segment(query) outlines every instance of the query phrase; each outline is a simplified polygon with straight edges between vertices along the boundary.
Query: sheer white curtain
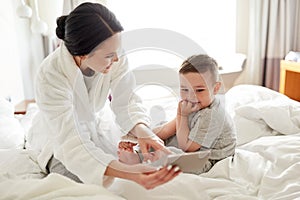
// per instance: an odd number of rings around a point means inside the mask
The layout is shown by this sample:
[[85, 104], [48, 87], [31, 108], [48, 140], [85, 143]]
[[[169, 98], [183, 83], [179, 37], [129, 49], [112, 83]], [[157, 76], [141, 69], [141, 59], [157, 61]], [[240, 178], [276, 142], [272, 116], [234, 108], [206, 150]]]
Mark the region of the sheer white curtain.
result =
[[21, 57], [21, 52], [18, 51], [18, 35], [17, 28], [15, 23], [18, 19], [16, 15], [14, 15], [15, 11], [15, 7], [13, 3], [9, 0], [4, 0], [6, 1], [1, 1], [0, 14], [0, 24], [1, 28], [0, 35], [0, 44], [1, 42], [0, 51], [1, 58], [0, 71], [0, 99], [5, 98], [12, 101], [13, 103], [17, 103], [22, 100], [23, 100], [24, 96], [24, 92], [22, 79], [21, 74], [21, 63], [19, 58]]
[[249, 0], [249, 34], [247, 64], [243, 73], [237, 82], [240, 83], [244, 83], [262, 85], [275, 90], [278, 90], [279, 84], [280, 60], [284, 58], [289, 51], [300, 51], [300, 4], [299, 0]]
[[[3, 89], [6, 93], [5, 96], [9, 96], [14, 104], [26, 99], [30, 99], [34, 98], [34, 81], [35, 73], [44, 56], [41, 34], [33, 33], [30, 28], [31, 22], [31, 18], [22, 18], [18, 16], [16, 11], [21, 2], [22, 1], [17, 1], [5, 0], [1, 1], [0, 16], [1, 29], [0, 33], [1, 37], [0, 36], [1, 43], [0, 52], [2, 57], [0, 81], [1, 94]], [[31, 5], [29, 0], [27, 2], [30, 7]], [[35, 14], [33, 9], [33, 15]]]

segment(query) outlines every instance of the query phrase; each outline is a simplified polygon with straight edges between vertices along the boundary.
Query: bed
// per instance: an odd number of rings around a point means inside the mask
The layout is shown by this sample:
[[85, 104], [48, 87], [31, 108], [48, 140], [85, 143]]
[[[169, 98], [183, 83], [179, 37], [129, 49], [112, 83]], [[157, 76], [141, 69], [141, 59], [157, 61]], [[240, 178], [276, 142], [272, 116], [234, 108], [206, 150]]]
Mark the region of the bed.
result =
[[[226, 103], [226, 108], [235, 121], [237, 132], [238, 144], [235, 155], [218, 162], [209, 172], [199, 175], [188, 174], [182, 173], [173, 180], [152, 190], [146, 190], [133, 182], [117, 179], [107, 188], [95, 185], [80, 184], [58, 174], [45, 175], [36, 162], [36, 152], [24, 148], [24, 141], [33, 116], [38, 109], [35, 104], [30, 105], [26, 114], [21, 116], [13, 116], [13, 107], [4, 101], [0, 101], [0, 134], [1, 140], [0, 159], [0, 199], [52, 199], [161, 199], [270, 199], [296, 199], [300, 197], [300, 103], [290, 99], [282, 94], [260, 86], [248, 85], [239, 85], [230, 89], [224, 96]], [[176, 95], [170, 92], [159, 96], [149, 96], [144, 98], [145, 103], [151, 115], [160, 120], [168, 120], [172, 115], [176, 106]]]

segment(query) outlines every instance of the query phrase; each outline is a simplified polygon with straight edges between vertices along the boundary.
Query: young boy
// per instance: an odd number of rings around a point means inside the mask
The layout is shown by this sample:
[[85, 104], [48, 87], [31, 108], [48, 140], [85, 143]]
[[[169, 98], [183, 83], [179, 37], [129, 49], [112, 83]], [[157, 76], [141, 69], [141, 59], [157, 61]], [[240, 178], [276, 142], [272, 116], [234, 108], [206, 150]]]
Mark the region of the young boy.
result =
[[[217, 62], [212, 58], [206, 55], [193, 55], [183, 62], [179, 71], [180, 87], [180, 95], [182, 100], [178, 103], [177, 114], [175, 119], [154, 129], [154, 131], [161, 139], [165, 140], [166, 146], [175, 146], [186, 152], [192, 152], [210, 149], [211, 151], [210, 158], [206, 165], [201, 169], [199, 169], [199, 173], [207, 172], [215, 163], [229, 156], [234, 155], [236, 143], [236, 135], [234, 125], [232, 120], [225, 110], [224, 105], [220, 98], [216, 96], [221, 86], [221, 82], [219, 81], [218, 66]], [[124, 143], [120, 143], [119, 148], [124, 151], [129, 144]], [[126, 159], [120, 158], [121, 161]], [[136, 157], [134, 160], [137, 161]]]

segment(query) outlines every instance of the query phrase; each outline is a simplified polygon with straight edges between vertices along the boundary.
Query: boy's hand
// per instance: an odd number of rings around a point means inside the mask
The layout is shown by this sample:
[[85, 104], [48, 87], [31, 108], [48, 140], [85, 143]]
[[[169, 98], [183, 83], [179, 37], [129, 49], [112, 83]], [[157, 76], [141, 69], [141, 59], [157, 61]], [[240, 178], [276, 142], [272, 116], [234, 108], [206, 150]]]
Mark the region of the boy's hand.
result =
[[178, 104], [178, 108], [177, 111], [179, 115], [184, 116], [188, 116], [190, 113], [198, 111], [200, 108], [199, 104], [197, 103], [193, 103], [189, 101], [185, 100], [181, 100]]

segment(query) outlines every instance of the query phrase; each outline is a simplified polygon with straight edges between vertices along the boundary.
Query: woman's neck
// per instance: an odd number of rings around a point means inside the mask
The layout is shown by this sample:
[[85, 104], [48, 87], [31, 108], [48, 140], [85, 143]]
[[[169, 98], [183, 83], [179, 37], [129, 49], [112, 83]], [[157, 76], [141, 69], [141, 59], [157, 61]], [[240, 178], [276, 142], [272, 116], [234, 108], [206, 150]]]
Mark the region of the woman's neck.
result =
[[82, 65], [82, 62], [83, 56], [73, 56], [75, 62], [77, 66], [81, 71], [83, 74], [84, 75], [89, 77], [94, 75], [95, 73], [96, 72], [87, 66]]
[[96, 72], [88, 67], [84, 69], [83, 69], [80, 67], [79, 67], [81, 71], [83, 74], [84, 75], [90, 77], [94, 75], [95, 73]]

